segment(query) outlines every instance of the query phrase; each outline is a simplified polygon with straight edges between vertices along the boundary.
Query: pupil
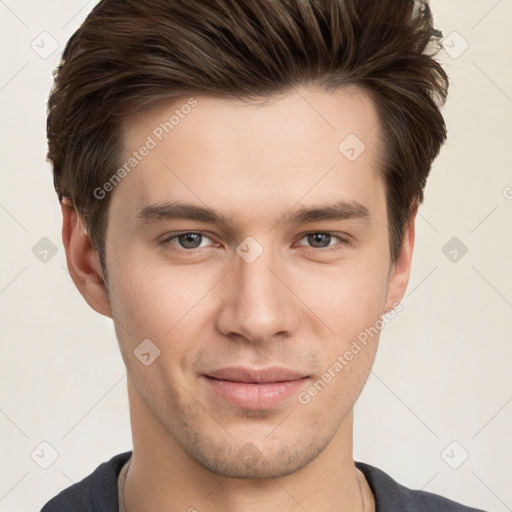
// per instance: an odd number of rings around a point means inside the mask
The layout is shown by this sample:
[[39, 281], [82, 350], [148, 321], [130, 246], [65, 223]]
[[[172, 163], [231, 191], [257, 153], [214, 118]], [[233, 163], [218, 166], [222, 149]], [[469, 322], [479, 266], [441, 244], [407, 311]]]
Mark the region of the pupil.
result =
[[313, 241], [312, 245], [316, 246], [315, 245], [315, 244], [320, 243], [322, 247], [323, 247], [327, 246], [324, 244], [322, 246], [322, 239], [327, 240], [327, 244], [328, 246], [328, 243], [330, 235], [326, 234], [318, 233], [312, 235]]
[[[181, 240], [180, 241], [185, 248], [196, 248], [198, 243], [194, 243], [199, 239], [200, 235], [192, 233], [188, 233], [180, 236]], [[191, 244], [192, 245], [187, 245], [187, 244]]]

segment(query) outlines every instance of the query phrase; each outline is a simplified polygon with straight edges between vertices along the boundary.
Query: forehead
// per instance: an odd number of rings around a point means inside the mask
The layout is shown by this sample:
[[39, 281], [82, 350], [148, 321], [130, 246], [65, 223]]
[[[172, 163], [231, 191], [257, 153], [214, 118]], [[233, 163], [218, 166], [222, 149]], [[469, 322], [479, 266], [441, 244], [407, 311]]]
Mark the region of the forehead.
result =
[[323, 200], [354, 199], [361, 203], [375, 202], [375, 194], [383, 191], [379, 170], [381, 139], [377, 112], [371, 99], [360, 90], [349, 88], [329, 92], [313, 88], [297, 88], [284, 95], [251, 102], [197, 95], [162, 102], [126, 119], [123, 125], [124, 165], [131, 159], [136, 164], [118, 186], [112, 199], [130, 215], [154, 202], [166, 200], [184, 199], [225, 211], [240, 209], [254, 214], [271, 201], [277, 215], [279, 210], [305, 200], [318, 204]]

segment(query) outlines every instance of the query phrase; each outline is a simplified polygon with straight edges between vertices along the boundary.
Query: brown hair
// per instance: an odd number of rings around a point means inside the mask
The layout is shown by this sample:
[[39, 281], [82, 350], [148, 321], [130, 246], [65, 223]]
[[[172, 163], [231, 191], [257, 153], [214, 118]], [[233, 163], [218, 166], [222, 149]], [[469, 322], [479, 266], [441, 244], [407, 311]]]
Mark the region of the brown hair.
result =
[[309, 84], [331, 89], [354, 85], [370, 94], [379, 113], [385, 150], [381, 171], [386, 188], [391, 259], [396, 260], [407, 224], [415, 207], [423, 201], [423, 192], [431, 166], [446, 138], [446, 128], [440, 109], [447, 97], [448, 77], [434, 57], [440, 46], [441, 33], [435, 30], [427, 1], [395, 0], [101, 0], [68, 42], [55, 75], [55, 82], [49, 98], [47, 132], [49, 143], [48, 158], [53, 165], [54, 183], [59, 199], [69, 198], [83, 220], [105, 268], [105, 238], [109, 197], [99, 200], [93, 192], [113, 176], [121, 163], [121, 125], [125, 116], [159, 100], [194, 93], [241, 99], [267, 98], [288, 91], [299, 84]]

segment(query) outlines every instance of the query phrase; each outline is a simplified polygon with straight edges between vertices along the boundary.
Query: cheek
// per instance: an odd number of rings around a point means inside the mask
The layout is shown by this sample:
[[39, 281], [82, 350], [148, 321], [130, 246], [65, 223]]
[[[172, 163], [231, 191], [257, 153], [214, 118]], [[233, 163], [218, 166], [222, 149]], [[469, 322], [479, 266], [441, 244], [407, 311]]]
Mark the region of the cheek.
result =
[[366, 328], [375, 324], [383, 310], [385, 302], [387, 281], [387, 268], [381, 263], [370, 257], [364, 265], [360, 262], [353, 262], [316, 271], [315, 275], [303, 279], [297, 294], [301, 297], [308, 306], [334, 333], [335, 339], [339, 341], [336, 348], [340, 348]]
[[135, 329], [140, 329], [157, 337], [163, 336], [199, 302], [204, 293], [205, 288], [208, 284], [202, 279], [198, 279], [194, 272], [184, 267], [167, 265], [152, 260], [139, 251], [134, 250], [133, 254], [125, 253], [111, 276], [115, 307], [119, 320], [123, 319]]
[[[170, 359], [171, 365], [183, 365], [184, 358], [190, 358], [198, 348], [192, 339], [200, 332], [204, 332], [204, 324], [211, 312], [211, 302], [214, 292], [215, 284], [223, 275], [205, 271], [199, 277], [197, 268], [158, 263], [151, 261], [141, 253], [125, 251], [118, 265], [109, 273], [110, 277], [112, 310], [117, 323], [116, 330], [124, 358], [131, 357], [135, 348], [145, 339], [151, 339], [161, 351], [161, 361]], [[115, 261], [115, 251], [112, 251], [112, 261]]]
[[315, 381], [302, 397], [301, 403], [315, 403], [311, 406], [320, 413], [327, 410], [333, 413], [332, 421], [339, 421], [347, 409], [351, 407], [361, 392], [371, 370], [376, 354], [380, 332], [380, 316], [382, 309], [383, 299], [376, 293], [374, 281], [370, 280], [363, 287], [363, 281], [354, 272], [342, 282], [332, 284], [325, 295], [324, 304], [318, 311], [323, 320], [335, 333], [322, 347], [323, 368], [315, 377]]

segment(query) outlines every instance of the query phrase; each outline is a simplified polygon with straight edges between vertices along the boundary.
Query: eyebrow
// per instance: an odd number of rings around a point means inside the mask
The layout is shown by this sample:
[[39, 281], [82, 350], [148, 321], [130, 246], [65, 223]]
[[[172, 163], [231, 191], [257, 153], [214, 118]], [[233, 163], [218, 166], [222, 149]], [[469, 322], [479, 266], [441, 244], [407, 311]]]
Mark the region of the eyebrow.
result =
[[[178, 219], [184, 219], [217, 225], [227, 228], [233, 228], [233, 222], [220, 213], [210, 208], [178, 201], [165, 202], [147, 205], [136, 215], [136, 219], [143, 224], [154, 222]], [[344, 220], [355, 219], [369, 223], [371, 219], [370, 211], [366, 206], [356, 201], [341, 200], [336, 202], [323, 205], [301, 208], [292, 213], [285, 213], [277, 223], [300, 224], [332, 220]]]

